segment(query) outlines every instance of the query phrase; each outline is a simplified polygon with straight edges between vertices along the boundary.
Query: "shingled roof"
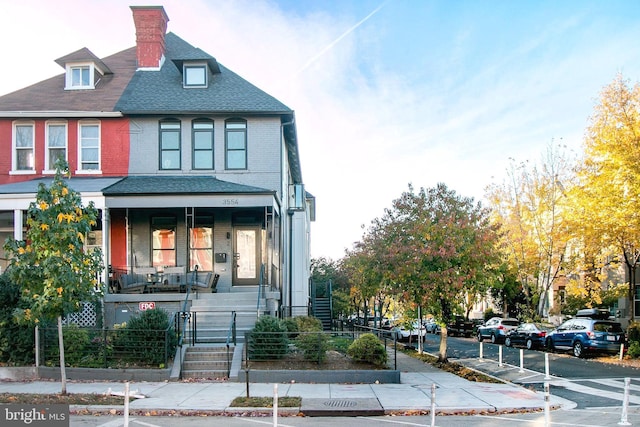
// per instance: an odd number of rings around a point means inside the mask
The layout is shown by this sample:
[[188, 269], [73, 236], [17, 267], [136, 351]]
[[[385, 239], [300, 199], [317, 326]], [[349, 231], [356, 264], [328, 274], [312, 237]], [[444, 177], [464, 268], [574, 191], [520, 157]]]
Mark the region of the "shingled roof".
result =
[[[136, 69], [136, 48], [134, 47], [104, 58], [100, 63], [104, 64], [111, 73], [104, 74], [96, 85], [95, 89], [87, 90], [65, 90], [65, 77], [64, 73], [11, 93], [0, 97], [0, 111], [6, 112], [17, 111], [21, 112], [62, 111], [70, 111], [85, 112], [89, 111], [112, 112], [116, 111], [115, 106], [125, 88], [129, 83]], [[81, 54], [86, 57], [88, 50], [82, 49], [58, 60]]]
[[226, 181], [220, 180], [212, 176], [129, 176], [103, 189], [104, 196], [153, 195], [198, 194], [218, 194], [222, 193], [233, 194], [273, 194], [274, 191], [262, 188], [238, 184]]
[[[182, 114], [211, 112], [224, 113], [236, 113], [289, 114], [293, 113], [287, 106], [221, 65], [211, 56], [192, 46], [171, 32], [166, 35], [165, 61], [159, 71], [147, 71], [137, 72], [129, 84], [116, 106], [118, 110], [128, 114], [165, 114], [178, 113]], [[209, 75], [209, 83], [207, 88], [184, 88], [181, 65], [184, 60], [207, 60], [211, 66], [216, 63], [219, 68], [219, 73], [214, 72]]]

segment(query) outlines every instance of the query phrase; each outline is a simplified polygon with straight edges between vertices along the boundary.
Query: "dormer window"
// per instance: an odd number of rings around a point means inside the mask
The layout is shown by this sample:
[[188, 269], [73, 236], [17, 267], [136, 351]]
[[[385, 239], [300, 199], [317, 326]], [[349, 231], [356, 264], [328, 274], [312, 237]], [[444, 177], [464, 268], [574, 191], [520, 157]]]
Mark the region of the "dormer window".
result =
[[94, 89], [99, 78], [95, 78], [96, 70], [93, 64], [90, 63], [86, 64], [67, 64], [66, 69], [66, 83], [65, 90], [86, 89]]
[[95, 89], [99, 82], [102, 76], [113, 73], [102, 61], [86, 48], [83, 48], [77, 51], [56, 60], [59, 65], [65, 69], [65, 90], [78, 90]]
[[191, 65], [184, 65], [183, 74], [184, 81], [183, 83], [184, 87], [207, 87], [207, 68], [206, 64], [193, 64]]
[[91, 82], [90, 75], [90, 66], [78, 66], [76, 67], [71, 67], [71, 87], [89, 87]]

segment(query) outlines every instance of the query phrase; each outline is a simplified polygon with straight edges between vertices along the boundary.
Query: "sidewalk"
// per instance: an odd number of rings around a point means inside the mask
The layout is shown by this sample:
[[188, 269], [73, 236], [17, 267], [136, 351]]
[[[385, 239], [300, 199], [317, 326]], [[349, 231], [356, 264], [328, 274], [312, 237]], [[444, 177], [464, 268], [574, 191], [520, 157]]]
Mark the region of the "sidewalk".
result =
[[[431, 408], [432, 385], [435, 385], [435, 413], [484, 413], [520, 411], [525, 410], [536, 411], [544, 409], [545, 403], [543, 395], [512, 384], [477, 383], [468, 381], [450, 373], [445, 372], [399, 352], [398, 357], [398, 368], [401, 372], [401, 384], [277, 384], [277, 396], [302, 397], [301, 408], [279, 408], [282, 413], [311, 413], [324, 408], [326, 416], [362, 411], [368, 415], [411, 412], [428, 412]], [[247, 387], [245, 383], [231, 382], [131, 382], [129, 391], [147, 396], [130, 402], [130, 412], [199, 412], [213, 414], [236, 412], [267, 412], [271, 410], [253, 410], [249, 408], [233, 408], [229, 406], [235, 397], [246, 397]], [[60, 393], [60, 382], [34, 381], [30, 382], [0, 382], [0, 393]], [[68, 393], [91, 393], [124, 392], [124, 382], [80, 382], [68, 381], [67, 388]], [[250, 397], [274, 396], [275, 384], [249, 383]], [[105, 412], [112, 408], [101, 406], [73, 406], [72, 410], [86, 410], [90, 412]], [[550, 407], [558, 407], [567, 402], [551, 395]]]

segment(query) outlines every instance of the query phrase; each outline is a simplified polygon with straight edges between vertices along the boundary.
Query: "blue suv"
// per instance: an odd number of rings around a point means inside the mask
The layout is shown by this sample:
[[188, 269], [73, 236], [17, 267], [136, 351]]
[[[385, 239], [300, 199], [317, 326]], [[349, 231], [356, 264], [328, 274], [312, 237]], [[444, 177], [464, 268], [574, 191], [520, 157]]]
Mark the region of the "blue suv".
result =
[[619, 352], [621, 344], [625, 343], [625, 334], [620, 323], [600, 318], [582, 317], [577, 317], [566, 321], [548, 334], [545, 341], [546, 347], [549, 351], [557, 350], [572, 350], [574, 356], [579, 357], [584, 357], [589, 353], [607, 353], [614, 354]]

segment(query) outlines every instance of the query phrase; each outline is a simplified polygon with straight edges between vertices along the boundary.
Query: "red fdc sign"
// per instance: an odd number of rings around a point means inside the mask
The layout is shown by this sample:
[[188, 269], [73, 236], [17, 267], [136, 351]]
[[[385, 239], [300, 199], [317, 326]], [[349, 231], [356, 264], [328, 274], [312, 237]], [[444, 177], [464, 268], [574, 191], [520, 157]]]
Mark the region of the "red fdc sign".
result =
[[150, 310], [155, 309], [155, 302], [140, 302], [139, 305], [139, 310], [142, 311]]

